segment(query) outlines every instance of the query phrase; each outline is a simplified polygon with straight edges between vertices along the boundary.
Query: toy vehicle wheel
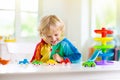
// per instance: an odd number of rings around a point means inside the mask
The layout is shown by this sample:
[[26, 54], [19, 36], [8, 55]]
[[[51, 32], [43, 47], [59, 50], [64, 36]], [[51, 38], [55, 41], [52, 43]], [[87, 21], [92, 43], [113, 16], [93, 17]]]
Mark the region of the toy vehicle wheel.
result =
[[88, 67], [87, 63], [86, 65], [85, 63], [84, 67]]
[[93, 63], [91, 66], [92, 67], [94, 67]]

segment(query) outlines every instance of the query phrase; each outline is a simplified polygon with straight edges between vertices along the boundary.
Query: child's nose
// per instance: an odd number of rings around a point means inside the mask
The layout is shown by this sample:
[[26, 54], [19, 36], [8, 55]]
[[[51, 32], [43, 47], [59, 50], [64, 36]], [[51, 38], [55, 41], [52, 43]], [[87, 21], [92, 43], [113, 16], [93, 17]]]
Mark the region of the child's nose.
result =
[[52, 36], [52, 39], [53, 41], [57, 39], [56, 38], [55, 36]]

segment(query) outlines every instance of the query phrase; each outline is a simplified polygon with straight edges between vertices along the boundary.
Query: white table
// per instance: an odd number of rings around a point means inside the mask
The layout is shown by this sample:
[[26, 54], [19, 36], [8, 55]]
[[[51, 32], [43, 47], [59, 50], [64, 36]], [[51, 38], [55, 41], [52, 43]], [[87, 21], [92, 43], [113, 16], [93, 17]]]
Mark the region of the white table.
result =
[[57, 65], [53, 66], [43, 65], [36, 66], [31, 64], [25, 65], [12, 64], [4, 65], [0, 65], [0, 80], [120, 80], [120, 62], [116, 62], [112, 65], [100, 66], [98, 66], [91, 68], [86, 67], [82, 67], [81, 64], [72, 64], [67, 66], [63, 65]]

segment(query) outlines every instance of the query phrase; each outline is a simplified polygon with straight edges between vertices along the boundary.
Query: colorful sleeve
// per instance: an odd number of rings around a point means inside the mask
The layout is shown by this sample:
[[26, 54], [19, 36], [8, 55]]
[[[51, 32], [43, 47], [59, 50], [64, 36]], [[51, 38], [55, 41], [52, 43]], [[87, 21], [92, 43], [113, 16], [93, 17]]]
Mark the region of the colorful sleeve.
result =
[[63, 46], [65, 55], [64, 59], [69, 58], [69, 59], [72, 63], [76, 63], [80, 62], [82, 56], [81, 55], [81, 54], [77, 49], [70, 41], [65, 38], [63, 41], [63, 43], [61, 43], [65, 46]]
[[45, 42], [42, 40], [41, 39], [41, 43], [40, 41], [36, 46], [33, 57], [32, 58], [30, 62], [32, 62], [34, 60], [40, 60], [41, 56], [41, 52], [40, 54], [41, 49]]
[[40, 44], [39, 42], [36, 46], [33, 57], [32, 58], [30, 62], [32, 62], [34, 60], [38, 60], [40, 57], [40, 53], [37, 51], [40, 50]]

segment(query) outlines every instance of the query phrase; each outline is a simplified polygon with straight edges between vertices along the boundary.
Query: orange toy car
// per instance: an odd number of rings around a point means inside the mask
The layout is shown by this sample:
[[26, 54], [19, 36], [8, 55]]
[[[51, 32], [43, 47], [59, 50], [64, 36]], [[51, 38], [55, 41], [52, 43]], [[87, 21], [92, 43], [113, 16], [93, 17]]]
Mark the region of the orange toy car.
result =
[[5, 60], [1, 58], [0, 59], [0, 64], [5, 65], [9, 62], [9, 60]]

